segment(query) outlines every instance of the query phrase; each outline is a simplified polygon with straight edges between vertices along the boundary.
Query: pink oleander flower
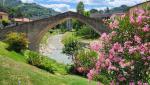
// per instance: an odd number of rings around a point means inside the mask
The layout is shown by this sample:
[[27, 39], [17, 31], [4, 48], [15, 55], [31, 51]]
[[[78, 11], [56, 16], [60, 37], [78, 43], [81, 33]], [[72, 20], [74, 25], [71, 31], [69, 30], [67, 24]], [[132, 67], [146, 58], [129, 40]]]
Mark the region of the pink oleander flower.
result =
[[134, 82], [130, 82], [129, 85], [135, 85], [135, 83]]
[[105, 42], [109, 42], [110, 38], [111, 40], [110, 36], [105, 33], [103, 33], [100, 38], [101, 40]]
[[110, 83], [110, 85], [115, 85], [115, 83], [113, 79]]
[[143, 18], [140, 14], [140, 16], [138, 16], [136, 21], [138, 24], [142, 24], [143, 22]]
[[137, 50], [137, 48], [135, 47], [130, 47], [129, 49], [129, 53], [132, 54], [136, 52]]
[[146, 12], [142, 9], [138, 9], [136, 12], [137, 15], [144, 15], [145, 13]]
[[96, 73], [95, 69], [92, 69], [92, 71], [91, 69], [87, 75], [88, 79], [91, 80], [92, 80], [94, 76]]
[[131, 65], [132, 62], [127, 62], [126, 64], [125, 60], [121, 60], [119, 63], [119, 65], [123, 68], [124, 68]]
[[112, 30], [118, 28], [119, 28], [119, 21], [117, 20], [112, 21], [114, 22], [110, 22], [109, 26]]
[[117, 41], [113, 46], [112, 49], [114, 49], [114, 50], [119, 52], [123, 52], [123, 47], [121, 45], [121, 43], [120, 45]]
[[150, 60], [150, 56], [148, 56], [147, 59]]
[[139, 36], [135, 35], [134, 38], [134, 39], [137, 43], [141, 43], [141, 38]]
[[118, 68], [112, 65], [111, 64], [108, 68], [108, 70], [112, 70], [116, 71], [120, 70]]
[[138, 85], [143, 85], [142, 81], [138, 81]]
[[143, 54], [147, 53], [149, 49], [145, 43], [144, 45], [142, 44], [139, 46], [138, 46], [140, 53]]
[[149, 25], [144, 25], [146, 26], [141, 29], [145, 32], [146, 32], [150, 31]]
[[124, 44], [124, 48], [129, 48], [131, 46], [132, 42], [130, 41], [126, 41]]
[[143, 85], [150, 85], [147, 83], [143, 83]]
[[90, 48], [95, 51], [99, 51], [102, 46], [100, 43], [96, 42], [90, 44]]
[[111, 63], [110, 59], [106, 59], [105, 62], [105, 64], [107, 67], [111, 65]]
[[112, 37], [117, 35], [116, 31], [112, 31], [111, 34]]
[[125, 81], [127, 79], [120, 74], [118, 76], [118, 80], [121, 81]]
[[132, 16], [130, 16], [130, 22], [131, 24], [135, 23], [134, 17]]

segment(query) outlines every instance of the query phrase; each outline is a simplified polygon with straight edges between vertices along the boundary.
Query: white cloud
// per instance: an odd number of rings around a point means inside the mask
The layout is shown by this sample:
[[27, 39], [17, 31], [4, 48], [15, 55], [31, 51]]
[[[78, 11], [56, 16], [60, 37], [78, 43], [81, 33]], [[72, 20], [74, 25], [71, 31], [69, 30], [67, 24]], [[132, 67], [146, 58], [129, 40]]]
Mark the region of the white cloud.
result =
[[35, 1], [33, 0], [20, 0], [24, 3], [33, 3]]
[[40, 4], [43, 6], [48, 8], [52, 8], [57, 11], [62, 12], [70, 11], [69, 10], [70, 8], [71, 10], [70, 5], [64, 4]]

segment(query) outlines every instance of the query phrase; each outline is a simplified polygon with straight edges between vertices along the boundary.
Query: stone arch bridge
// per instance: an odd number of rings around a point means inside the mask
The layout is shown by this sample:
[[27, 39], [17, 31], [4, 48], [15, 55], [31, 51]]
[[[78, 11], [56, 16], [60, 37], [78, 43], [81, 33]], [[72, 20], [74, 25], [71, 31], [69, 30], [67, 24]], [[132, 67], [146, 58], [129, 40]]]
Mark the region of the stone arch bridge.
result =
[[95, 31], [99, 33], [99, 34], [103, 32], [107, 32], [109, 31], [107, 27], [106, 27], [102, 21], [103, 20], [98, 20], [93, 18], [87, 17], [83, 15], [73, 12], [69, 12], [71, 11], [64, 13], [56, 15], [57, 16], [54, 16], [47, 18], [42, 19], [33, 21], [28, 23], [26, 23], [16, 26], [10, 27], [3, 29], [0, 30], [0, 40], [3, 40], [6, 34], [8, 34], [10, 32], [21, 32], [26, 34], [28, 39], [29, 39], [30, 45], [29, 43], [29, 48], [30, 50], [39, 51], [39, 45], [42, 38], [49, 29], [52, 28], [68, 19], [76, 19], [83, 23], [84, 23], [92, 27]]

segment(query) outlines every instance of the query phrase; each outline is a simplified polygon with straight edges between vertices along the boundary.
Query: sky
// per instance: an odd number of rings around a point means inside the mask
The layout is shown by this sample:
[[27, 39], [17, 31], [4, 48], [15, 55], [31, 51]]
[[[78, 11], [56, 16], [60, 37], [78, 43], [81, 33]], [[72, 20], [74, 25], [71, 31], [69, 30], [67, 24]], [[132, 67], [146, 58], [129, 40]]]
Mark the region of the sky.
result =
[[111, 8], [116, 7], [120, 7], [118, 6], [125, 5], [132, 6], [143, 2], [147, 0], [21, 0], [22, 2], [27, 3], [36, 3], [40, 5], [48, 8], [52, 8], [57, 11], [61, 12], [72, 11], [76, 11], [76, 7], [77, 3], [81, 2], [80, 1], [84, 2], [85, 6], [85, 10], [89, 10], [95, 8], [93, 9], [98, 9], [98, 10], [102, 9], [102, 10], [107, 8], [107, 7]]

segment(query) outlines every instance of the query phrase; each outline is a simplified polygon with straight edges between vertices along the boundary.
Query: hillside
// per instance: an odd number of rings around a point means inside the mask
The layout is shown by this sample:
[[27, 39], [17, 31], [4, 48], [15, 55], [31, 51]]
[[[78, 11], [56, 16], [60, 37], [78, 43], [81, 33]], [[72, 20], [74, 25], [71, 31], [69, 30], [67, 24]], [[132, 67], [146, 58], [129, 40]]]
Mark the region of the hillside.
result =
[[13, 13], [10, 13], [10, 9], [11, 11], [12, 12], [16, 13], [16, 14], [12, 14], [15, 16], [15, 18], [17, 14], [18, 15], [17, 13], [18, 13], [22, 15], [24, 17], [36, 19], [39, 18], [37, 19], [42, 18], [43, 18], [54, 15], [58, 14], [60, 12], [56, 12], [55, 10], [43, 7], [35, 3], [23, 3], [19, 0], [5, 0], [5, 2], [2, 1], [4, 0], [0, 0], [0, 9], [3, 8], [4, 8], [4, 10], [8, 12], [10, 14], [11, 14]]
[[[18, 85], [19, 82], [20, 84], [21, 85], [89, 85], [87, 79], [78, 76], [72, 75], [64, 75], [56, 74], [58, 75], [51, 74], [43, 70], [37, 68], [26, 63], [25, 59], [26, 59], [23, 55], [13, 52], [8, 51], [5, 49], [7, 45], [1, 42], [0, 43], [0, 85]], [[96, 85], [96, 83], [94, 82], [92, 82], [91, 85]]]

